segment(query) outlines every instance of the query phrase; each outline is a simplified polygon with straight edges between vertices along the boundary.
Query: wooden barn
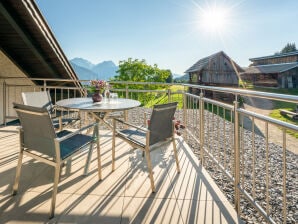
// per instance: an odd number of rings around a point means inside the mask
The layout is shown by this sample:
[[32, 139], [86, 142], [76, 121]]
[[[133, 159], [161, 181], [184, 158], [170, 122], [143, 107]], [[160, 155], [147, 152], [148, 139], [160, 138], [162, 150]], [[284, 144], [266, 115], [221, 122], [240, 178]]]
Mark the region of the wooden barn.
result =
[[267, 56], [255, 58], [251, 58], [250, 60], [252, 63], [244, 72], [240, 74], [241, 79], [246, 82], [251, 83], [256, 86], [276, 87], [281, 88], [298, 88], [298, 51], [288, 53], [271, 55], [272, 56]]
[[[214, 86], [222, 86], [224, 87], [231, 86], [237, 87], [239, 82], [238, 73], [245, 71], [226, 54], [222, 51], [211, 55], [207, 57], [203, 58], [198, 61], [188, 69], [184, 72], [189, 74], [189, 83], [192, 84]], [[198, 89], [190, 89], [190, 93], [198, 94]], [[211, 96], [214, 98], [227, 98], [221, 94], [217, 96]], [[208, 93], [205, 94], [208, 95]]]

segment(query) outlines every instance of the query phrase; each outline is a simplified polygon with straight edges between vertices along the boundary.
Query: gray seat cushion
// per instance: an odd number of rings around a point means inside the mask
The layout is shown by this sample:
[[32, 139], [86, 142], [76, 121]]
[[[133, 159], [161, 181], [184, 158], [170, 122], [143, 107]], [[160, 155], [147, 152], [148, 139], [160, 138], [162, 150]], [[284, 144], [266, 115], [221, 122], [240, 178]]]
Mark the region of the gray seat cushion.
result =
[[146, 143], [146, 134], [143, 132], [139, 130], [129, 129], [125, 129], [123, 130], [119, 130], [119, 133], [118, 131], [117, 136], [125, 139], [128, 139], [135, 144], [139, 145], [141, 147], [145, 147]]
[[[92, 136], [89, 136], [81, 134], [77, 134], [65, 140], [60, 143], [60, 155], [62, 160], [73, 154], [74, 152], [79, 150], [80, 149], [85, 146], [93, 140]], [[62, 137], [72, 132], [65, 130], [64, 130], [58, 133], [57, 134], [58, 137]]]

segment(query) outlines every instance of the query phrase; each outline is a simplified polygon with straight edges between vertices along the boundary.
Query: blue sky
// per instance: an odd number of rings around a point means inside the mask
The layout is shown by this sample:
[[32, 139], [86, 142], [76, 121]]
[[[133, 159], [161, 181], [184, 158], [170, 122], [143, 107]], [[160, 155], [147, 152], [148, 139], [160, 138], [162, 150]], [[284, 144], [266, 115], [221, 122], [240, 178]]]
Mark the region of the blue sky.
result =
[[134, 59], [145, 59], [149, 65], [157, 64], [159, 68], [170, 69], [174, 73], [181, 74], [199, 59], [205, 57], [222, 50], [226, 53], [241, 66], [249, 66], [249, 58], [270, 55], [281, 50], [288, 42], [293, 43], [298, 47], [298, 31], [297, 27], [298, 15], [298, 0], [292, 0], [170, 0], [35, 0], [60, 45], [68, 58], [81, 57], [94, 63], [98, 63], [107, 60], [113, 60], [118, 66], [119, 60], [126, 60], [130, 57]]

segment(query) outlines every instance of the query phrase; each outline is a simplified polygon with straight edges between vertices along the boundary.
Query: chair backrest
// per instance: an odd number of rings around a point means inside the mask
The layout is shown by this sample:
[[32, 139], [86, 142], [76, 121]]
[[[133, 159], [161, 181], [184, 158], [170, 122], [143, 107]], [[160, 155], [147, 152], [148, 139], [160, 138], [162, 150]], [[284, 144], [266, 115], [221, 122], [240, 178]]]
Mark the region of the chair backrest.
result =
[[177, 102], [173, 102], [171, 103], [155, 105], [154, 105], [150, 120], [150, 123], [148, 128], [150, 131], [150, 140], [149, 144], [151, 145], [172, 136], [173, 132], [173, 119], [177, 106]]
[[46, 108], [51, 114], [53, 111], [53, 106], [50, 95], [48, 91], [41, 91], [39, 92], [22, 92], [22, 99], [24, 104], [27, 105], [35, 107], [39, 107]]
[[49, 113], [46, 108], [36, 107], [29, 106], [21, 104], [13, 103], [14, 107], [16, 111], [22, 127], [23, 131], [23, 138], [21, 141], [24, 147], [31, 149], [52, 157], [56, 157], [54, 138], [57, 138]]

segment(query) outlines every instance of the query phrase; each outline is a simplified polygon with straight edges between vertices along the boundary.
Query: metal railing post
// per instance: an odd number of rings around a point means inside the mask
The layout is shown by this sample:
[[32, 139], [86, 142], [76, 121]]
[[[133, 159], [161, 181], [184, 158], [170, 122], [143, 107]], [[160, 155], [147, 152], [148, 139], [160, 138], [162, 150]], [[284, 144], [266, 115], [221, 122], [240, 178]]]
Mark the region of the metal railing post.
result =
[[204, 156], [204, 148], [203, 150], [204, 144], [204, 101], [203, 97], [204, 97], [202, 90], [201, 91], [199, 101], [200, 118], [200, 157], [201, 163], [203, 166]]
[[171, 89], [169, 87], [167, 91], [168, 97], [168, 102], [171, 102]]
[[234, 102], [234, 177], [235, 199], [235, 208], [238, 215], [240, 215], [240, 192], [239, 188], [240, 182], [240, 155], [239, 148], [240, 150], [239, 133], [240, 132], [239, 125], [239, 114], [238, 112], [239, 104], [237, 101], [237, 96], [236, 99]]
[[187, 115], [186, 117], [187, 103], [187, 97], [185, 93], [182, 94], [184, 94], [183, 97], [183, 121], [184, 125], [186, 125], [187, 128], [187, 120], [186, 119]]
[[282, 129], [283, 142], [282, 149], [283, 149], [282, 156], [282, 161], [283, 185], [283, 200], [282, 198], [283, 204], [283, 211], [282, 209], [283, 217], [283, 223], [286, 224], [287, 222], [287, 186], [286, 188], [287, 180], [287, 160], [286, 156], [287, 152], [286, 147], [286, 129]]
[[127, 84], [125, 88], [126, 94], [126, 98], [129, 99], [129, 88]]
[[47, 89], [47, 84], [45, 79], [44, 81], [44, 91], [48, 90]]

